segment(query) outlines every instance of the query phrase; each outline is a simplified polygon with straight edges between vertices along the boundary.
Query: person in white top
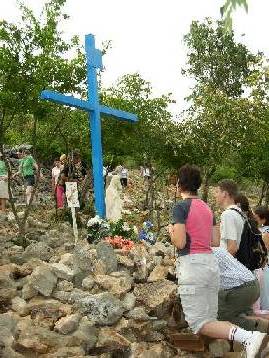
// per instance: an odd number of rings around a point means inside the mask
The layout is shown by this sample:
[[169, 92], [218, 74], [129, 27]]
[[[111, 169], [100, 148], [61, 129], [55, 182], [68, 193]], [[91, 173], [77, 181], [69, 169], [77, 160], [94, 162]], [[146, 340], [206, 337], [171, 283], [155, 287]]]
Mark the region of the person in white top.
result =
[[123, 165], [122, 165], [120, 173], [120, 181], [123, 188], [126, 187], [127, 187], [128, 183], [128, 169]]
[[242, 216], [237, 212], [242, 210], [235, 204], [235, 198], [238, 193], [238, 187], [236, 183], [232, 180], [228, 179], [224, 179], [218, 183], [217, 187], [215, 191], [215, 198], [218, 205], [224, 210], [221, 215], [220, 230], [220, 246], [227, 250], [231, 254], [235, 256], [239, 248], [244, 225], [245, 221]]
[[56, 187], [58, 183], [59, 175], [60, 177], [61, 168], [61, 164], [60, 160], [56, 159], [54, 163], [54, 168], [53, 166], [51, 174], [52, 180], [51, 179], [52, 187], [52, 193], [54, 197], [55, 195]]
[[269, 320], [261, 317], [255, 317], [252, 307], [260, 295], [260, 290], [259, 283], [254, 274], [243, 265], [226, 250], [222, 248], [213, 248], [213, 253], [217, 260], [219, 266], [220, 278], [220, 288], [218, 298], [218, 319], [222, 321], [229, 321], [244, 329], [252, 331], [257, 330], [264, 333], [268, 333], [269, 329]]

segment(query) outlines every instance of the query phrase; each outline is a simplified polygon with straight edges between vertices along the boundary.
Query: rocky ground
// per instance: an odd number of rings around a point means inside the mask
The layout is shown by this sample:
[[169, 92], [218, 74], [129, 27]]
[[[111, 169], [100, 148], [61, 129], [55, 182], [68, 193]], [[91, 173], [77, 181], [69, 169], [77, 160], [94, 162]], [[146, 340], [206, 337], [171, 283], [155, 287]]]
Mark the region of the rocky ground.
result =
[[[142, 358], [222, 356], [231, 349], [227, 341], [213, 341], [206, 347], [202, 341], [188, 332], [177, 296], [177, 289], [174, 270], [174, 248], [166, 241], [159, 241], [153, 246], [138, 242], [130, 252], [114, 248], [105, 242], [89, 245], [86, 239], [86, 230], [82, 228], [80, 232], [80, 240], [75, 247], [71, 225], [66, 222], [52, 223], [46, 221], [49, 216], [44, 208], [31, 214], [28, 220], [26, 238], [17, 237], [15, 220], [11, 214], [0, 216], [0, 247], [1, 251], [0, 266], [0, 357], [6, 358], [37, 357], [51, 358], [88, 357], [127, 357]], [[133, 184], [125, 194], [126, 214], [133, 218], [134, 209], [138, 210], [137, 214], [143, 220], [144, 214], [139, 211], [139, 205], [132, 194]], [[188, 353], [181, 348], [192, 350], [197, 353]]]

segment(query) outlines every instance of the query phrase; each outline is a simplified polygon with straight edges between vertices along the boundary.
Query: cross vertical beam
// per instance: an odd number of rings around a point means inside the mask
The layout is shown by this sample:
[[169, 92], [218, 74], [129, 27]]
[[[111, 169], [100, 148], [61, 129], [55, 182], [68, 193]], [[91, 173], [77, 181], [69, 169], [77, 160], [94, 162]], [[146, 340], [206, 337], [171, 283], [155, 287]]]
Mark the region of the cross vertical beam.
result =
[[104, 218], [106, 214], [104, 190], [103, 167], [103, 162], [101, 132], [101, 125], [99, 105], [99, 101], [97, 77], [96, 68], [100, 68], [102, 66], [101, 61], [96, 58], [96, 53], [92, 52], [92, 49], [95, 49], [95, 40], [93, 35], [90, 34], [85, 36], [85, 45], [87, 60], [87, 72], [88, 94], [88, 100], [94, 109], [95, 110], [88, 113], [90, 130], [91, 134], [92, 158], [93, 177], [94, 185], [95, 206], [97, 213], [100, 217]]

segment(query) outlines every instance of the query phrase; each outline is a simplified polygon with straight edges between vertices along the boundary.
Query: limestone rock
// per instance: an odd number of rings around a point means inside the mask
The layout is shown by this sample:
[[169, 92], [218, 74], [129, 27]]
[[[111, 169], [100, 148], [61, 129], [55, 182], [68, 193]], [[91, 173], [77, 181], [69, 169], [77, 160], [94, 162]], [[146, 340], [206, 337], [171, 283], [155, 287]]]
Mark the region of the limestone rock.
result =
[[176, 357], [178, 356], [177, 351], [178, 350], [173, 349], [164, 342], [155, 344], [152, 344], [144, 342], [139, 342], [141, 343], [132, 343], [131, 348], [131, 357], [140, 358], [169, 358]]
[[11, 299], [16, 296], [17, 292], [16, 286], [14, 281], [13, 278], [13, 274], [15, 270], [16, 266], [12, 264], [6, 264], [8, 265], [4, 265], [0, 266], [0, 302], [7, 302]]
[[31, 275], [29, 281], [29, 283], [33, 288], [44, 296], [49, 297], [51, 294], [57, 282], [57, 278], [53, 273], [51, 268], [45, 265], [43, 265], [36, 268]]
[[25, 250], [23, 254], [23, 257], [24, 261], [28, 261], [31, 258], [37, 258], [44, 261], [49, 261], [49, 260], [53, 255], [53, 249], [43, 242], [38, 242], [36, 243], [31, 243]]
[[90, 273], [92, 271], [94, 262], [96, 258], [96, 251], [88, 246], [83, 245], [81, 244], [77, 244], [74, 251], [73, 258], [74, 266], [82, 270], [83, 271]]
[[92, 276], [90, 276], [86, 277], [85, 279], [83, 279], [82, 283], [82, 287], [87, 290], [91, 290], [93, 287], [95, 283], [95, 282]]
[[72, 357], [81, 358], [85, 358], [85, 354], [84, 350], [80, 347], [64, 347], [62, 348], [61, 348], [55, 352], [54, 350], [54, 352], [43, 355], [41, 356], [44, 358], [67, 358]]
[[149, 252], [151, 256], [160, 256], [164, 258], [166, 256], [172, 256], [173, 254], [173, 250], [174, 250], [172, 245], [165, 245], [164, 243], [160, 242], [156, 242], [155, 244], [151, 246]]
[[74, 288], [73, 283], [66, 280], [62, 280], [64, 281], [58, 281], [57, 286], [58, 289], [66, 292], [71, 292], [73, 289]]
[[104, 347], [110, 350], [111, 351], [119, 349], [128, 348], [131, 344], [131, 342], [111, 328], [101, 328], [99, 334], [98, 338], [97, 347]]
[[73, 258], [73, 254], [69, 253], [66, 253], [62, 255], [60, 259], [60, 263], [61, 263], [67, 266], [72, 267], [73, 267], [73, 263], [74, 259]]
[[118, 265], [120, 265], [129, 269], [132, 269], [134, 267], [134, 263], [132, 259], [125, 255], [119, 255], [118, 253], [117, 258]]
[[61, 348], [55, 352], [44, 355], [43, 354], [43, 358], [68, 358], [72, 357], [79, 358], [85, 357], [85, 353], [83, 349], [80, 347], [64, 347], [62, 348]]
[[32, 319], [39, 320], [39, 321], [45, 318], [52, 318], [55, 322], [61, 317], [67, 314], [71, 313], [69, 306], [64, 305], [60, 302], [56, 300], [49, 298], [47, 299], [40, 296], [39, 297], [33, 298], [27, 305], [27, 313], [30, 314]]
[[87, 317], [94, 322], [99, 325], [111, 325], [115, 323], [122, 317], [124, 310], [121, 301], [110, 293], [106, 292], [98, 294], [92, 295], [88, 295], [88, 296], [80, 300], [79, 305], [80, 309], [82, 313], [87, 314]]
[[126, 294], [122, 301], [122, 304], [125, 310], [127, 311], [131, 310], [135, 307], [136, 299], [136, 298], [132, 292], [130, 292]]
[[32, 285], [28, 282], [23, 286], [22, 291], [22, 298], [26, 300], [30, 299], [34, 297], [38, 294], [38, 291], [35, 289], [34, 289]]
[[88, 351], [96, 345], [97, 340], [98, 332], [96, 328], [93, 324], [93, 323], [88, 320], [87, 317], [83, 317], [80, 322], [78, 329], [73, 335], [73, 341], [70, 342], [74, 344], [72, 345], [78, 345], [82, 347], [86, 352]]
[[97, 259], [102, 260], [104, 263], [106, 267], [106, 273], [110, 274], [109, 273], [117, 271], [117, 258], [111, 245], [105, 242], [102, 242], [102, 241], [98, 243], [96, 247]]
[[141, 305], [145, 305], [149, 310], [154, 312], [160, 319], [167, 313], [172, 301], [175, 297], [177, 289], [177, 285], [167, 280], [160, 280], [155, 282], [143, 284], [139, 284], [135, 287], [134, 292], [134, 296], [135, 294], [137, 300]]
[[76, 286], [81, 286], [81, 284], [84, 278], [91, 274], [94, 269], [94, 267], [96, 259], [96, 251], [88, 246], [82, 245], [83, 244], [79, 244], [75, 246], [73, 258], [74, 276], [74, 281]]
[[217, 339], [212, 342], [210, 342], [209, 347], [209, 351], [212, 355], [214, 357], [223, 357], [225, 353], [231, 352], [230, 351], [230, 345], [228, 341], [227, 340]]
[[98, 285], [116, 295], [119, 296], [128, 292], [131, 290], [133, 282], [133, 278], [130, 276], [128, 272], [123, 271], [121, 272], [114, 272], [109, 275], [98, 275], [95, 277], [95, 281]]
[[18, 297], [13, 298], [12, 301], [12, 310], [16, 312], [20, 315], [22, 315], [26, 314], [26, 306], [27, 304], [25, 300], [24, 299], [17, 296]]
[[64, 317], [63, 317], [58, 321], [56, 323], [54, 328], [55, 330], [56, 331], [62, 334], [68, 334], [74, 332], [77, 328], [79, 324], [80, 319], [80, 315], [78, 314], [72, 314], [72, 315]]
[[146, 320], [146, 321], [150, 319], [150, 318], [146, 312], [144, 308], [145, 307], [135, 307], [134, 309], [125, 314], [125, 317], [134, 319], [135, 320]]
[[17, 351], [26, 351], [34, 353], [37, 357], [42, 354], [49, 353], [50, 350], [56, 350], [62, 347], [68, 346], [70, 339], [68, 336], [64, 336], [52, 331], [42, 327], [32, 326], [30, 322], [28, 324], [23, 326], [19, 331], [18, 336], [15, 347]]
[[166, 278], [168, 273], [168, 267], [162, 266], [163, 265], [159, 265], [155, 267], [151, 273], [148, 278], [148, 282], [154, 282], [160, 280], [162, 280]]
[[64, 303], [71, 302], [70, 298], [71, 292], [69, 292], [62, 290], [54, 290], [52, 293], [52, 297]]
[[53, 272], [58, 278], [63, 279], [68, 281], [72, 281], [74, 276], [74, 272], [67, 266], [62, 263], [54, 263], [49, 266], [51, 267]]

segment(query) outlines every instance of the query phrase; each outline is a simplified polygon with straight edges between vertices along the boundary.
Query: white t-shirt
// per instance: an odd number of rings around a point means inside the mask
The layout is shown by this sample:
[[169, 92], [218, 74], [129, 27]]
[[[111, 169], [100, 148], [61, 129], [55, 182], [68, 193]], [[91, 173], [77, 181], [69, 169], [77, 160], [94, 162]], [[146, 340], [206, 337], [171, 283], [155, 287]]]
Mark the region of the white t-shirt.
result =
[[121, 171], [120, 176], [120, 178], [127, 178], [128, 176], [128, 170], [125, 168], [124, 167]]
[[150, 169], [148, 168], [143, 168], [143, 176], [146, 177], [150, 177]]
[[241, 212], [241, 209], [236, 205], [231, 205], [221, 214], [220, 231], [221, 236], [220, 245], [221, 247], [227, 250], [227, 240], [232, 240], [237, 242], [238, 249], [241, 241], [241, 237], [244, 225], [244, 220], [239, 213], [234, 210], [231, 210], [231, 208], [234, 208]]
[[61, 171], [61, 168], [60, 168], [56, 166], [52, 169], [52, 177], [54, 180], [54, 184], [57, 185], [59, 176]]

